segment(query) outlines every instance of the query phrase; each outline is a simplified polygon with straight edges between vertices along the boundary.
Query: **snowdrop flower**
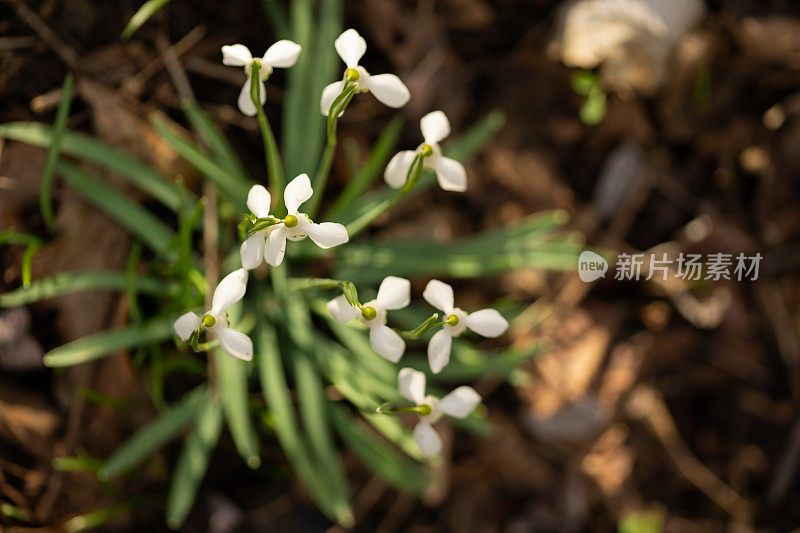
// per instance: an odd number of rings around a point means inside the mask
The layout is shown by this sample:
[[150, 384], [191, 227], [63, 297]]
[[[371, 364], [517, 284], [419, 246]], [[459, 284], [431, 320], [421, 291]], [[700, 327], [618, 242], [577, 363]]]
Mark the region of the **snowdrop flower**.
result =
[[375, 299], [363, 305], [363, 310], [350, 305], [345, 296], [341, 295], [328, 302], [327, 307], [335, 319], [341, 323], [345, 323], [358, 317], [362, 322], [370, 328], [370, 342], [374, 350], [380, 355], [392, 362], [397, 362], [403, 355], [405, 348], [405, 343], [398, 333], [386, 325], [386, 311], [401, 309], [408, 306], [410, 302], [410, 281], [399, 277], [389, 276], [382, 281]]
[[322, 115], [327, 116], [334, 100], [343, 90], [347, 81], [355, 82], [357, 86], [356, 92], [370, 92], [382, 103], [393, 108], [398, 108], [404, 106], [410, 98], [409, 90], [397, 76], [393, 74], [370, 75], [359, 63], [366, 50], [367, 44], [355, 29], [348, 29], [339, 36], [335, 42], [336, 51], [347, 66], [342, 81], [331, 83], [323, 89], [320, 103]]
[[460, 162], [443, 156], [438, 143], [450, 134], [450, 124], [445, 114], [441, 111], [434, 111], [421, 118], [420, 123], [424, 143], [419, 146], [416, 151], [402, 151], [396, 154], [390, 161], [385, 170], [384, 177], [388, 185], [393, 188], [399, 188], [405, 185], [407, 174], [417, 153], [421, 153], [423, 158], [423, 166], [435, 173], [440, 186], [443, 190], [462, 192], [467, 189], [466, 170]]
[[[312, 196], [313, 190], [307, 174], [300, 174], [285, 187], [284, 200], [288, 215], [283, 220], [277, 219], [277, 223], [255, 233], [242, 244], [240, 249], [242, 264], [245, 269], [253, 269], [259, 265], [262, 257], [273, 267], [281, 264], [285, 255], [286, 240], [300, 241], [308, 235], [320, 248], [327, 249], [348, 242], [349, 238], [345, 227], [337, 223], [314, 223], [306, 214], [298, 212], [298, 207]], [[247, 202], [248, 207], [258, 218], [268, 218], [271, 198], [269, 193], [262, 185], [254, 185], [249, 192]]]
[[269, 47], [262, 58], [253, 58], [248, 48], [242, 44], [238, 44], [222, 47], [223, 65], [243, 67], [247, 78], [238, 98], [238, 105], [241, 112], [248, 116], [255, 116], [257, 111], [250, 94], [252, 70], [252, 62], [257, 61], [260, 66], [259, 73], [260, 95], [261, 105], [266, 102], [266, 92], [264, 82], [272, 72], [273, 68], [287, 68], [294, 65], [301, 51], [301, 46], [289, 40], [280, 40]]
[[200, 328], [204, 327], [215, 333], [224, 352], [231, 356], [248, 361], [252, 359], [253, 353], [252, 341], [248, 336], [229, 327], [226, 310], [241, 299], [245, 295], [248, 273], [245, 269], [238, 269], [227, 275], [218, 285], [213, 296], [211, 310], [207, 311], [202, 318], [193, 312], [188, 312], [177, 319], [174, 324], [175, 331], [182, 340], [188, 341], [194, 332]]
[[398, 376], [398, 388], [401, 395], [417, 405], [420, 419], [413, 431], [413, 436], [423, 454], [430, 458], [440, 452], [442, 445], [441, 439], [432, 426], [444, 414], [461, 419], [467, 417], [481, 401], [481, 397], [472, 387], [462, 386], [455, 389], [440, 400], [433, 396], [425, 396], [426, 378], [424, 373], [410, 368], [402, 368]]
[[459, 308], [454, 307], [454, 297], [452, 287], [438, 280], [431, 280], [427, 285], [423, 293], [424, 300], [444, 312], [445, 320], [441, 330], [433, 335], [428, 346], [428, 355], [430, 367], [433, 373], [438, 373], [448, 364], [450, 357], [452, 338], [457, 337], [468, 328], [473, 331], [485, 337], [497, 337], [503, 334], [509, 326], [508, 322], [495, 309], [484, 309], [468, 314]]

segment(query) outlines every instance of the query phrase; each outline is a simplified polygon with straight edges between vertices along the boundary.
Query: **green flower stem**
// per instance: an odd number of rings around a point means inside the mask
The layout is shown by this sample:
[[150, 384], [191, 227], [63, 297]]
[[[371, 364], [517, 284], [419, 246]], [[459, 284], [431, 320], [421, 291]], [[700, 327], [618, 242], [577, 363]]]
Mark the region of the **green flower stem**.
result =
[[400, 331], [399, 334], [405, 338], [410, 339], [415, 339], [420, 337], [428, 331], [434, 328], [439, 327], [446, 323], [446, 321], [438, 321], [438, 313], [435, 313], [413, 330], [407, 331]]
[[400, 201], [414, 186], [418, 182], [423, 166], [423, 158], [422, 154], [418, 153], [413, 160], [408, 172], [406, 182], [396, 195], [383, 201], [354, 221], [349, 224], [346, 228], [351, 241], [354, 236], [362, 231], [377, 218]]
[[[283, 167], [276, 141], [260, 100], [260, 94], [259, 73], [261, 66], [258, 61], [251, 62], [251, 85], [250, 90], [251, 98], [257, 110], [257, 117], [262, 135], [270, 185], [275, 195], [282, 195], [285, 187], [285, 181]], [[276, 214], [281, 215], [284, 208], [282, 203], [276, 201], [275, 208]]]
[[256, 219], [252, 221], [252, 226], [246, 230], [247, 236], [250, 236], [257, 232], [265, 229], [273, 225], [281, 223], [285, 223], [285, 219], [279, 219], [271, 216], [269, 217]]
[[343, 282], [345, 281], [327, 278], [290, 278], [288, 281], [288, 286], [289, 290], [329, 289], [339, 288]]
[[314, 193], [308, 205], [307, 212], [309, 216], [314, 217], [319, 207], [327, 182], [336, 148], [338, 142], [337, 135], [337, 127], [339, 115], [344, 111], [355, 93], [357, 86], [355, 83], [348, 83], [343, 89], [333, 102], [329, 111], [327, 123], [327, 142], [324, 150], [315, 176], [313, 185]]
[[410, 413], [412, 412], [417, 413], [423, 416], [429, 415], [432, 409], [429, 405], [425, 404], [418, 406], [409, 407], [403, 408], [393, 408], [389, 407], [384, 404], [384, 405], [379, 406], [376, 410], [377, 413], [390, 415], [401, 413]]
[[56, 165], [59, 157], [61, 144], [69, 115], [73, 90], [73, 74], [68, 72], [62, 87], [62, 98], [57, 109], [50, 148], [48, 151], [42, 176], [39, 199], [42, 216], [50, 232], [56, 232], [56, 223], [51, 204], [51, 189]]

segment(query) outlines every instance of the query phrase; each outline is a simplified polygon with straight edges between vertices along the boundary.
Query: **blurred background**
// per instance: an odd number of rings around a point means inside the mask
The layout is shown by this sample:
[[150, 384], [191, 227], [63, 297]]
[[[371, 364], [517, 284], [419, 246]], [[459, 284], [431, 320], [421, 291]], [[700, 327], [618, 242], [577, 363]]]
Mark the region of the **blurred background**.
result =
[[[346, 455], [358, 531], [789, 531], [800, 527], [800, 420], [797, 403], [800, 383], [800, 212], [796, 177], [800, 168], [800, 5], [790, 0], [497, 0], [347, 1], [344, 27], [355, 27], [369, 43], [365, 64], [372, 73], [394, 72], [404, 80], [414, 97], [399, 113], [406, 119], [400, 146], [417, 146], [419, 117], [433, 109], [445, 110], [456, 133], [495, 108], [505, 111], [506, 126], [468, 165], [469, 191], [461, 196], [433, 190], [376, 221], [374, 236], [447, 240], [508, 223], [544, 209], [563, 209], [589, 245], [625, 253], [761, 253], [764, 258], [757, 281], [682, 282], [602, 280], [585, 284], [574, 274], [523, 269], [482, 283], [460, 282], [464, 303], [502, 294], [532, 303], [510, 341], [524, 346], [544, 339], [548, 349], [521, 369], [512, 384], [486, 379], [477, 387], [486, 400], [493, 432], [483, 437], [443, 427], [446, 452], [423, 498], [396, 493]], [[119, 34], [140, 3], [80, 0], [8, 1], [0, 2], [0, 122], [36, 120], [52, 124], [66, 71], [75, 72], [77, 89], [68, 128], [89, 133], [172, 176], [180, 174], [191, 184], [194, 172], [153, 131], [145, 118], [157, 109], [178, 121], [179, 96], [195, 98], [225, 130], [248, 169], [263, 173], [258, 125], [235, 108], [242, 72], [221, 65], [220, 45], [241, 42], [258, 54], [275, 40], [267, 20], [270, 7], [254, 2], [174, 0], [127, 42]], [[82, 451], [105, 458], [151, 414], [136, 403], [146, 396], [127, 353], [59, 372], [42, 367], [42, 353], [65, 342], [122, 323], [128, 314], [123, 297], [94, 291], [0, 312], [0, 500], [31, 512], [38, 530], [60, 530], [66, 519], [109, 505], [108, 491], [90, 475], [54, 470], [52, 458]], [[289, 474], [279, 446], [268, 444], [265, 463], [275, 469], [274, 483], [255, 483], [228, 443], [217, 449], [185, 531], [322, 531], [336, 528], [320, 514]], [[130, 243], [126, 233], [64, 186], [54, 192], [59, 235], [35, 255], [33, 279], [67, 270], [124, 268]], [[6, 140], [0, 147], [0, 228], [45, 234], [37, 203], [46, 150]], [[340, 188], [349, 159], [362, 157], [392, 113], [372, 98], [355, 99], [339, 125], [344, 140], [330, 180]], [[159, 508], [145, 505], [133, 513], [118, 508], [106, 530], [164, 529]], [[23, 247], [0, 248], [0, 293], [20, 286]], [[267, 115], [280, 115], [285, 74], [277, 71], [268, 82]], [[133, 493], [163, 473], [145, 472], [130, 488]], [[101, 392], [105, 401], [88, 401], [82, 387]], [[29, 527], [4, 516], [10, 532]]]

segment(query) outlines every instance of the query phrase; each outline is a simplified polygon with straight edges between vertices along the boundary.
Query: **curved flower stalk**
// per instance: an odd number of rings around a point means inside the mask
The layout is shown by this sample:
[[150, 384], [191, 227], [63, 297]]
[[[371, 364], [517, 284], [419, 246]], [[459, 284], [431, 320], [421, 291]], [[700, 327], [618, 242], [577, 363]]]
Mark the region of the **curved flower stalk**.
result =
[[232, 272], [221, 280], [214, 292], [211, 309], [205, 313], [202, 318], [193, 312], [187, 312], [176, 320], [174, 324], [174, 330], [182, 340], [191, 342], [194, 348], [203, 329], [207, 329], [216, 335], [223, 351], [229, 355], [247, 361], [251, 360], [253, 355], [253, 345], [251, 340], [248, 336], [229, 327], [226, 310], [244, 297], [248, 278], [248, 271], [243, 269], [239, 269]]
[[376, 299], [370, 301], [358, 307], [352, 306], [344, 294], [327, 302], [328, 309], [336, 320], [344, 324], [358, 317], [370, 330], [370, 344], [377, 353], [388, 360], [395, 363], [403, 356], [406, 346], [404, 341], [398, 333], [386, 325], [386, 318], [387, 310], [397, 310], [407, 307], [410, 302], [410, 281], [399, 277], [388, 276], [381, 282]]
[[285, 187], [284, 200], [288, 215], [283, 219], [277, 219], [269, 214], [271, 198], [269, 192], [261, 185], [253, 186], [248, 195], [247, 205], [257, 220], [253, 227], [255, 231], [242, 243], [240, 251], [243, 268], [252, 269], [259, 265], [262, 257], [273, 267], [281, 264], [285, 255], [286, 240], [299, 241], [307, 236], [321, 248], [326, 249], [348, 242], [349, 238], [344, 226], [337, 223], [315, 223], [304, 213], [298, 212], [299, 207], [312, 196], [313, 190], [307, 174], [300, 174]]
[[287, 68], [294, 65], [301, 51], [301, 46], [289, 40], [280, 40], [269, 47], [262, 58], [253, 58], [249, 49], [241, 44], [223, 46], [221, 50], [223, 55], [223, 64], [230, 66], [243, 66], [247, 79], [238, 97], [238, 106], [241, 112], [248, 116], [256, 116], [257, 110], [250, 94], [252, 67], [252, 62], [258, 62], [260, 66], [258, 72], [260, 88], [260, 99], [262, 106], [266, 100], [266, 92], [264, 82], [272, 72], [274, 68]]
[[444, 312], [445, 319], [443, 320], [442, 329], [433, 335], [428, 345], [428, 357], [431, 370], [434, 374], [439, 373], [449, 363], [453, 336], [458, 338], [467, 328], [485, 337], [497, 337], [503, 334], [510, 325], [498, 311], [491, 309], [484, 309], [469, 314], [454, 306], [454, 296], [452, 286], [435, 279], [428, 283], [423, 293], [424, 299], [434, 307]]
[[410, 98], [410, 91], [395, 74], [386, 74], [370, 75], [359, 63], [366, 50], [367, 46], [365, 41], [355, 29], [348, 29], [335, 40], [335, 49], [347, 67], [342, 80], [330, 84], [323, 89], [320, 102], [321, 113], [327, 116], [335, 99], [342, 93], [347, 83], [355, 83], [357, 93], [370, 92], [382, 103], [393, 108], [398, 108], [404, 106]]
[[439, 143], [451, 133], [450, 124], [445, 114], [438, 110], [427, 114], [420, 119], [420, 126], [424, 141], [416, 150], [401, 151], [391, 159], [384, 172], [384, 179], [389, 186], [396, 189], [404, 186], [410, 169], [414, 163], [415, 158], [421, 157], [424, 167], [434, 172], [441, 188], [449, 191], [464, 192], [467, 188], [467, 182], [466, 171], [463, 164], [453, 159], [443, 156]]
[[441, 451], [442, 443], [438, 434], [431, 426], [445, 414], [460, 419], [466, 418], [477, 406], [481, 401], [481, 396], [470, 386], [460, 386], [441, 399], [429, 395], [425, 397], [426, 379], [425, 373], [409, 368], [402, 368], [398, 375], [398, 388], [401, 395], [415, 404], [417, 408], [395, 410], [395, 412], [409, 411], [414, 410], [420, 415], [420, 419], [413, 431], [413, 436], [423, 454], [429, 457], [436, 455]]

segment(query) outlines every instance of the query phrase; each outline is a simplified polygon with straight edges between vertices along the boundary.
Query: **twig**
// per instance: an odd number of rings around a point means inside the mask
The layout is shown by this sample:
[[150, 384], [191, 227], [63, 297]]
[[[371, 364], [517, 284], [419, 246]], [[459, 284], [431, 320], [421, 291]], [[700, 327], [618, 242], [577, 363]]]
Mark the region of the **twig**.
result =
[[185, 99], [194, 102], [196, 100], [187, 75], [176, 54], [173, 46], [171, 46], [167, 38], [163, 33], [159, 33], [156, 39], [156, 45], [163, 58], [164, 63], [168, 73], [181, 99]]
[[777, 505], [784, 497], [793, 479], [795, 478], [800, 460], [800, 416], [795, 422], [789, 440], [789, 445], [777, 465], [772, 482], [769, 487], [768, 494], [768, 501], [771, 506]]
[[695, 456], [681, 437], [669, 410], [657, 392], [649, 386], [640, 385], [631, 394], [626, 406], [628, 413], [635, 417], [646, 421], [659, 441], [682, 475], [721, 508], [737, 519], [747, 521], [751, 519], [753, 507], [751, 502], [740, 495], [718, 477]]
[[4, 0], [14, 5], [17, 16], [21, 19], [36, 32], [43, 41], [72, 69], [77, 65], [80, 55], [74, 48], [69, 45], [54, 32], [50, 28], [41, 18], [37, 13], [30, 8], [21, 0]]
[[[142, 86], [165, 65], [165, 59], [163, 51], [159, 56], [153, 60], [142, 69], [138, 73], [124, 81], [121, 88], [127, 92], [136, 92], [138, 88]], [[204, 25], [198, 25], [180, 39], [174, 44], [169, 47], [173, 56], [176, 60], [181, 57], [202, 40], [208, 31]]]

